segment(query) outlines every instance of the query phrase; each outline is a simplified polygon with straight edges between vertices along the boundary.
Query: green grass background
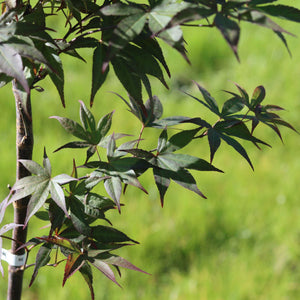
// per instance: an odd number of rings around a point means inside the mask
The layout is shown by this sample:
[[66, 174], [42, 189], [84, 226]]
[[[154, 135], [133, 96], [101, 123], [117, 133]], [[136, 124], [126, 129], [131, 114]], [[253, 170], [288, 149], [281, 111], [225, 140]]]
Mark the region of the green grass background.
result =
[[[215, 165], [224, 170], [226, 174], [206, 173], [195, 173], [199, 188], [209, 198], [205, 200], [174, 184], [167, 193], [165, 207], [161, 210], [158, 194], [150, 176], [141, 179], [149, 192], [149, 197], [130, 187], [122, 200], [125, 205], [121, 215], [114, 213], [108, 214], [114, 225], [134, 239], [140, 241], [140, 245], [122, 249], [117, 253], [153, 275], [147, 275], [124, 269], [119, 281], [123, 288], [119, 288], [95, 270], [94, 286], [97, 300], [112, 299], [202, 299], [275, 299], [300, 299], [300, 210], [299, 206], [300, 160], [299, 154], [300, 140], [298, 134], [283, 128], [284, 144], [267, 128], [260, 131], [260, 137], [273, 145], [272, 149], [264, 148], [261, 152], [249, 144], [247, 148], [255, 168], [254, 173], [241, 157], [223, 145], [215, 157]], [[170, 90], [166, 90], [157, 83], [153, 89], [165, 106], [164, 117], [174, 115], [203, 116], [207, 113], [201, 105], [179, 91], [181, 89], [200, 96], [191, 79], [198, 81], [221, 103], [227, 98], [222, 89], [235, 90], [233, 82], [238, 83], [251, 93], [256, 86], [263, 84], [267, 92], [266, 103], [279, 105], [286, 108], [282, 116], [300, 130], [300, 38], [287, 37], [293, 57], [289, 56], [281, 41], [268, 29], [243, 24], [239, 49], [241, 60], [239, 64], [216, 29], [199, 29], [187, 30], [187, 47], [192, 65], [190, 66], [172, 49], [164, 46], [171, 71]], [[89, 65], [64, 56], [67, 108], [62, 110], [55, 87], [48, 81], [44, 82], [45, 93], [34, 92], [33, 103], [35, 142], [34, 159], [41, 163], [43, 147], [46, 146], [55, 174], [71, 172], [72, 157], [81, 157], [77, 150], [53, 152], [56, 148], [72, 139], [60, 126], [57, 121], [47, 118], [53, 115], [65, 116], [78, 120], [79, 98], [88, 104], [91, 81], [91, 69]], [[25, 271], [23, 300], [90, 299], [88, 287], [79, 274], [74, 274], [62, 289], [63, 264], [55, 268], [42, 268], [33, 286], [28, 288], [33, 268]], [[7, 195], [7, 184], [13, 184], [15, 173], [15, 115], [13, 98], [9, 86], [0, 90], [1, 111], [0, 126], [0, 199]], [[139, 133], [138, 122], [127, 112], [123, 102], [107, 91], [117, 91], [125, 96], [125, 92], [112, 74], [97, 96], [92, 111], [97, 119], [115, 109], [113, 131]], [[202, 141], [189, 148], [190, 153], [209, 159], [208, 143]], [[29, 226], [29, 237], [44, 234], [43, 223], [33, 219]], [[7, 270], [4, 278], [0, 278], [0, 299], [6, 298]], [[300, 36], [300, 26], [283, 23], [286, 29]], [[11, 207], [7, 212], [4, 221], [12, 222]], [[151, 138], [153, 131], [146, 130], [145, 137]], [[86, 52], [85, 57], [90, 61], [91, 54]], [[4, 242], [6, 249], [10, 247], [9, 243]], [[7, 264], [2, 262], [6, 270]]]

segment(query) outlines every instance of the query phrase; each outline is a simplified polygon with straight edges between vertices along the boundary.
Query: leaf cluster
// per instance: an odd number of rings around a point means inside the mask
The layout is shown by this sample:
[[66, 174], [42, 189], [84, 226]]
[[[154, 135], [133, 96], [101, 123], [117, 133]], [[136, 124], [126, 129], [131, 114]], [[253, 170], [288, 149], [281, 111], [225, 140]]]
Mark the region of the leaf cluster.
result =
[[[269, 17], [276, 17], [295, 22], [300, 22], [300, 11], [295, 8], [280, 4], [274, 5], [275, 0], [188, 0], [184, 1], [170, 0], [149, 0], [147, 4], [136, 3], [128, 1], [112, 1], [76, 0], [54, 1], [40, 0], [32, 8], [27, 0], [17, 7], [7, 9], [3, 4], [3, 13], [0, 18], [0, 87], [13, 80], [17, 81], [19, 90], [28, 95], [32, 89], [43, 91], [37, 84], [48, 75], [58, 90], [62, 104], [65, 105], [64, 92], [64, 72], [60, 55], [65, 54], [86, 61], [79, 53], [80, 49], [87, 48], [93, 52], [90, 103], [91, 107], [97, 93], [105, 81], [111, 68], [127, 92], [127, 98], [115, 93], [125, 104], [141, 125], [140, 136], [132, 138], [130, 134], [110, 133], [113, 111], [97, 121], [84, 102], [80, 101], [80, 123], [65, 117], [53, 116], [67, 132], [77, 139], [59, 147], [56, 152], [68, 148], [85, 149], [86, 160], [78, 167], [74, 159], [72, 175], [62, 174], [53, 176], [50, 161], [45, 150], [42, 165], [30, 160], [19, 161], [32, 175], [18, 180], [13, 186], [9, 195], [0, 205], [0, 223], [8, 205], [30, 195], [25, 224], [7, 224], [0, 229], [0, 250], [2, 245], [2, 234], [17, 226], [27, 226], [29, 219], [34, 215], [50, 223], [49, 235], [34, 237], [23, 245], [29, 252], [32, 247], [39, 247], [30, 286], [34, 281], [40, 268], [49, 265], [55, 266], [64, 261], [65, 265], [63, 285], [76, 271], [80, 272], [90, 289], [92, 300], [94, 296], [92, 267], [96, 268], [112, 281], [118, 284], [111, 265], [120, 273], [119, 267], [144, 272], [123, 258], [110, 252], [137, 242], [113, 227], [107, 216], [109, 212], [116, 211], [121, 212], [121, 196], [129, 185], [148, 193], [139, 178], [146, 172], [151, 172], [163, 207], [166, 193], [172, 181], [204, 198], [194, 178], [195, 171], [207, 171], [224, 172], [211, 164], [222, 142], [230, 146], [247, 161], [253, 170], [253, 165], [244, 146], [247, 141], [258, 147], [270, 145], [256, 136], [258, 126], [267, 125], [282, 139], [280, 126], [296, 130], [278, 115], [282, 107], [265, 103], [266, 93], [263, 86], [258, 86], [250, 96], [241, 86], [235, 84], [238, 92], [225, 91], [229, 98], [220, 106], [205, 88], [196, 83], [201, 96], [188, 95], [217, 117], [214, 123], [209, 122], [202, 112], [193, 116], [174, 116], [163, 118], [163, 104], [152, 92], [150, 76], [155, 77], [167, 88], [166, 74], [170, 78], [170, 71], [160, 44], [164, 42], [177, 51], [188, 61], [182, 27], [190, 26], [196, 29], [216, 27], [239, 60], [238, 48], [241, 22], [248, 22], [271, 29], [287, 45], [284, 34], [290, 34]], [[59, 38], [54, 37], [54, 31], [46, 26], [47, 17], [60, 13], [65, 19], [64, 35]], [[210, 155], [209, 161], [183, 152], [188, 145], [196, 145], [207, 138]], [[141, 147], [145, 127], [157, 133], [157, 144], [151, 148]], [[80, 178], [79, 174], [83, 169], [89, 173]], [[127, 141], [120, 144], [119, 139], [127, 137]], [[58, 252], [64, 257], [58, 261]], [[144, 102], [144, 89], [148, 99]]]

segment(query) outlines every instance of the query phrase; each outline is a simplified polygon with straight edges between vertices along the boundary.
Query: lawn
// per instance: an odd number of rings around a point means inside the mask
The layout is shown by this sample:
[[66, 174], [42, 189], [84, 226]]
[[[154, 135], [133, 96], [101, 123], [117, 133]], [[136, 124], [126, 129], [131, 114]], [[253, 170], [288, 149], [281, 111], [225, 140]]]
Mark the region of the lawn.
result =
[[[95, 272], [95, 291], [97, 300], [156, 299], [162, 300], [189, 299], [211, 300], [228, 299], [300, 299], [300, 223], [299, 186], [300, 178], [299, 135], [283, 128], [284, 144], [268, 129], [260, 131], [260, 137], [272, 144], [273, 149], [263, 148], [262, 152], [249, 144], [247, 148], [255, 169], [254, 173], [245, 160], [224, 145], [216, 156], [214, 164], [224, 170], [226, 174], [206, 173], [194, 173], [200, 189], [209, 199], [204, 200], [174, 184], [166, 195], [165, 207], [161, 209], [157, 192], [153, 181], [146, 176], [141, 180], [149, 192], [148, 196], [130, 187], [122, 199], [125, 205], [120, 216], [117, 212], [107, 215], [115, 226], [141, 244], [120, 250], [119, 254], [151, 274], [147, 275], [124, 269], [120, 279], [121, 289], [102, 275]], [[200, 104], [184, 95], [181, 90], [200, 96], [192, 80], [199, 82], [221, 103], [227, 98], [223, 90], [235, 90], [234, 82], [238, 83], [251, 93], [256, 86], [264, 84], [267, 94], [266, 102], [286, 107], [283, 117], [300, 130], [299, 114], [300, 110], [300, 38], [287, 37], [292, 54], [292, 59], [279, 39], [269, 30], [244, 24], [239, 48], [241, 63], [237, 61], [217, 31], [213, 29], [198, 29], [189, 34], [187, 47], [192, 66], [187, 65], [181, 57], [171, 49], [166, 47], [173, 76], [169, 81], [170, 91], [156, 83], [154, 91], [165, 105], [164, 117], [174, 115], [203, 116], [207, 113]], [[33, 94], [33, 108], [35, 140], [34, 160], [41, 163], [44, 145], [53, 165], [54, 173], [71, 173], [70, 162], [73, 157], [82, 162], [82, 157], [77, 150], [52, 153], [57, 148], [71, 139], [55, 120], [48, 118], [53, 115], [66, 116], [78, 119], [79, 98], [88, 104], [91, 72], [87, 64], [64, 57], [64, 64], [66, 72], [66, 87], [67, 109], [62, 109], [55, 88], [47, 81], [43, 86], [46, 92]], [[29, 290], [28, 286], [33, 268], [26, 270], [24, 282], [24, 300], [89, 299], [89, 290], [79, 274], [74, 274], [62, 289], [63, 265], [54, 270], [50, 267], [41, 269], [36, 281]], [[15, 171], [15, 120], [14, 103], [9, 86], [1, 89], [2, 118], [0, 118], [0, 171], [0, 200], [7, 195], [7, 184], [13, 184]], [[97, 96], [92, 110], [97, 118], [115, 109], [113, 131], [139, 131], [136, 120], [127, 112], [123, 102], [107, 91], [116, 91], [126, 95], [114, 77], [110, 77]], [[209, 151], [207, 143], [203, 141], [189, 148], [191, 153], [209, 160]], [[29, 226], [29, 238], [38, 230], [38, 235], [45, 233], [44, 223], [35, 219]], [[0, 298], [5, 299], [7, 270], [4, 279], [0, 279]], [[300, 26], [286, 24], [286, 29], [300, 36]], [[4, 220], [11, 222], [12, 213], [10, 209]], [[10, 245], [5, 241], [5, 249]]]

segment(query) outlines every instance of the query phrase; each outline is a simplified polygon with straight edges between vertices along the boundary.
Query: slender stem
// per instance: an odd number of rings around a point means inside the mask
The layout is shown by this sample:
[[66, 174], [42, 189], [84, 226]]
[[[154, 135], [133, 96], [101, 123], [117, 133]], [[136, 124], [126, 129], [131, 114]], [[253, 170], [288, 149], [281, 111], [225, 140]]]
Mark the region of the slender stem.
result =
[[143, 132], [145, 128], [145, 126], [143, 123], [141, 129], [138, 139], [138, 141], [136, 147], [137, 149], [139, 146], [139, 145]]
[[[26, 94], [25, 95], [14, 79], [13, 84], [13, 91], [15, 99], [16, 111], [16, 152], [17, 156], [16, 165], [16, 178], [17, 180], [30, 175], [29, 171], [18, 161], [21, 159], [32, 159], [33, 143], [32, 118], [30, 96]], [[7, 300], [21, 300], [23, 275], [24, 269], [19, 267], [9, 266]], [[15, 255], [23, 255], [25, 250], [23, 248], [19, 250], [19, 243], [25, 243], [27, 236], [27, 227], [24, 228], [22, 227], [16, 227], [13, 231], [13, 237], [11, 252]], [[27, 207], [29, 199], [30, 198], [26, 197], [15, 202], [14, 203], [14, 223], [19, 224], [24, 224], [25, 222]]]

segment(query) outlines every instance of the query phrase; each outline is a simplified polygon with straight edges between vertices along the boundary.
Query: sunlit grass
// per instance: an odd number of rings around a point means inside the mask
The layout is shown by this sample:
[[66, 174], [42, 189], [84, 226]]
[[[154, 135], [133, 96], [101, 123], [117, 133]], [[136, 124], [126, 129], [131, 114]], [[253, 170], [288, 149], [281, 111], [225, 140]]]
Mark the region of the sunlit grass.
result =
[[[226, 174], [205, 173], [195, 174], [200, 189], [209, 199], [204, 200], [174, 184], [167, 193], [165, 207], [161, 210], [156, 189], [150, 176], [141, 179], [149, 192], [149, 197], [130, 187], [122, 200], [126, 204], [120, 216], [115, 212], [108, 215], [116, 227], [142, 244], [120, 250], [119, 254], [149, 272], [152, 276], [124, 270], [120, 282], [124, 288], [120, 289], [99, 273], [95, 272], [95, 283], [96, 299], [202, 299], [298, 299], [300, 295], [299, 283], [300, 277], [299, 254], [300, 214], [298, 193], [300, 161], [299, 156], [300, 137], [292, 131], [283, 130], [285, 146], [268, 130], [260, 130], [261, 136], [273, 145], [273, 149], [264, 148], [261, 152], [249, 144], [249, 155], [253, 161], [255, 169], [254, 174], [244, 159], [224, 145], [216, 156], [215, 165], [225, 170]], [[290, 58], [285, 48], [271, 31], [250, 26], [243, 26], [240, 49], [241, 65], [237, 62], [224, 41], [214, 32], [207, 30], [192, 34], [188, 47], [193, 65], [189, 67], [178, 54], [166, 47], [170, 60], [170, 68], [174, 73], [170, 82], [171, 91], [166, 90], [157, 84], [154, 91], [165, 105], [164, 116], [177, 115], [205, 116], [206, 111], [198, 103], [181, 93], [179, 88], [200, 96], [191, 79], [201, 83], [221, 103], [226, 95], [221, 89], [234, 90], [234, 81], [243, 86], [251, 93], [256, 86], [262, 84], [267, 88], [267, 102], [285, 107], [284, 117], [299, 130], [300, 92], [300, 66], [299, 39], [287, 38], [294, 58]], [[68, 57], [64, 57], [67, 81], [66, 86], [67, 109], [62, 109], [55, 88], [48, 82], [44, 84], [46, 90], [43, 94], [35, 93], [33, 97], [35, 143], [34, 160], [42, 162], [42, 147], [46, 146], [55, 174], [62, 172], [71, 173], [71, 159], [79, 154], [79, 150], [63, 150], [54, 154], [54, 149], [73, 139], [65, 133], [57, 121], [47, 118], [52, 115], [60, 115], [78, 119], [79, 98], [88, 103], [89, 99], [91, 72], [89, 66], [79, 61], [75, 62]], [[24, 282], [24, 299], [89, 299], [89, 290], [78, 273], [66, 283], [65, 288], [61, 288], [63, 264], [56, 268], [42, 268], [33, 286], [27, 289], [33, 269], [26, 271]], [[1, 159], [0, 195], [2, 200], [7, 193], [6, 184], [13, 184], [15, 169], [14, 163], [15, 149], [14, 133], [15, 121], [13, 100], [8, 87], [1, 90], [2, 117], [0, 121]], [[126, 95], [112, 75], [96, 97], [93, 112], [97, 118], [115, 109], [113, 130], [138, 134], [140, 125], [127, 111], [121, 100], [106, 91], [117, 91]], [[208, 146], [204, 141], [189, 148], [192, 153], [208, 159], [209, 155]], [[44, 224], [34, 220], [30, 225], [30, 236], [43, 234], [39, 229]], [[7, 271], [5, 279], [0, 280], [0, 297], [5, 299]], [[290, 30], [299, 35], [300, 27], [286, 26]], [[4, 219], [11, 222], [11, 210]], [[82, 163], [82, 155], [77, 160]]]

